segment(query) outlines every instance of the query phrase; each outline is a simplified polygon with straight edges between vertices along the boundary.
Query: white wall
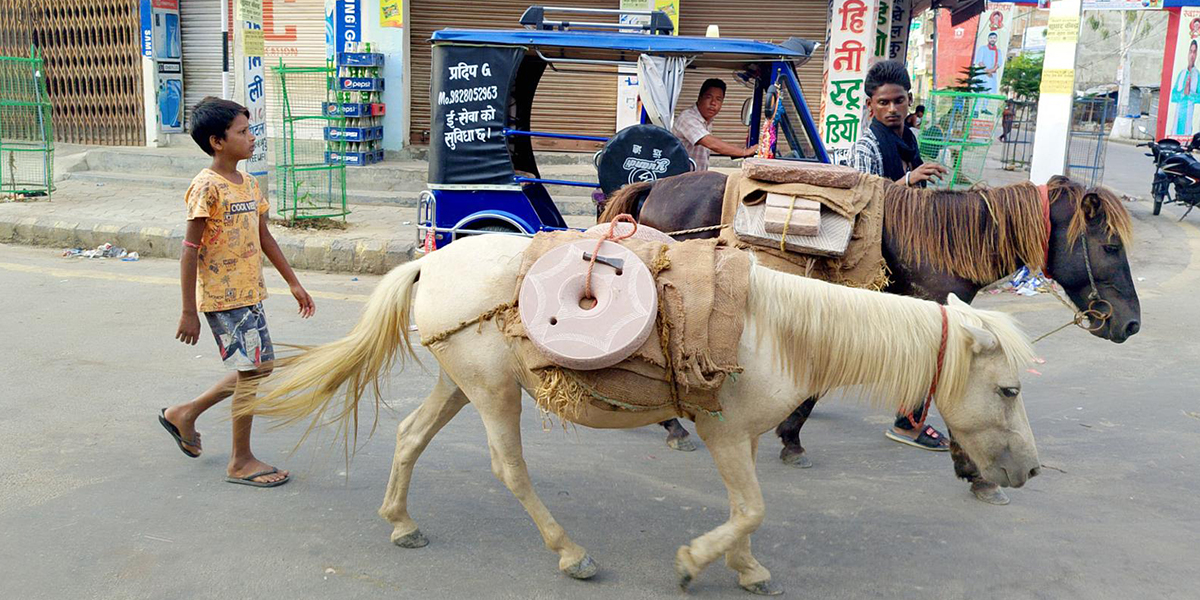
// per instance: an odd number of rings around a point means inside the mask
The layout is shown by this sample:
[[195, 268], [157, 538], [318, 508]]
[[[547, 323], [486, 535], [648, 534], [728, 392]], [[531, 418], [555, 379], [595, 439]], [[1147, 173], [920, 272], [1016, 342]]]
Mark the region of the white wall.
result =
[[[363, 40], [371, 43], [373, 51], [385, 54], [385, 65], [382, 74], [386, 81], [382, 99], [386, 106], [386, 112], [383, 122], [384, 129], [383, 148], [389, 151], [398, 151], [403, 147], [407, 137], [404, 115], [404, 96], [406, 87], [404, 79], [403, 48], [408, 33], [407, 28], [381, 27], [380, 22], [380, 3], [376, 0], [361, 0], [362, 16], [364, 20], [362, 24]], [[405, 2], [405, 18], [409, 3]]]

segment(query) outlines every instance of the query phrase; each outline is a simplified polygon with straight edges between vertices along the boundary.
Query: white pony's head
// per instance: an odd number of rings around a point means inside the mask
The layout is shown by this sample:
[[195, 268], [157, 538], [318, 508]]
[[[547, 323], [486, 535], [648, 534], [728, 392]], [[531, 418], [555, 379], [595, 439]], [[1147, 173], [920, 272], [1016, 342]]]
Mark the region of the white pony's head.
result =
[[1040, 472], [1040, 462], [1030, 425], [1025, 411], [1019, 374], [1029, 365], [1034, 355], [1027, 339], [1016, 327], [1011, 318], [1003, 313], [973, 309], [951, 293], [947, 309], [952, 324], [948, 345], [958, 345], [960, 356], [969, 356], [969, 364], [957, 367], [948, 395], [937, 394], [939, 411], [949, 427], [953, 438], [975, 463], [986, 480], [1004, 486], [1019, 487]]

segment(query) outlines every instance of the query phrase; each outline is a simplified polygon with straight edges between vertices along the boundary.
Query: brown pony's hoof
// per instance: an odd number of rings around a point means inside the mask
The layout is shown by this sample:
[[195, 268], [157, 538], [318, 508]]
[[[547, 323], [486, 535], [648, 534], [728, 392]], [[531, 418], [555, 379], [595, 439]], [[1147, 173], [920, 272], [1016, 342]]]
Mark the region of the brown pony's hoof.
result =
[[977, 500], [990, 504], [1002, 506], [1010, 503], [1010, 499], [997, 484], [985, 481], [976, 481], [971, 484], [971, 490]]
[[688, 587], [698, 573], [698, 570], [690, 555], [690, 549], [686, 546], [681, 546], [677, 552], [675, 563], [675, 569], [680, 581], [678, 581], [680, 589], [686, 591]]
[[744, 590], [757, 595], [770, 596], [775, 596], [783, 594], [784, 590], [783, 586], [770, 579], [763, 581], [741, 586]]
[[690, 452], [697, 450], [697, 445], [688, 437], [683, 437], [677, 438], [667, 437], [667, 446], [677, 451]]
[[399, 547], [413, 549], [424, 547], [429, 544], [429, 539], [421, 533], [419, 529], [398, 537], [393, 534], [392, 542]]
[[586, 554], [579, 562], [564, 569], [563, 572], [574, 579], [585, 580], [594, 576], [598, 570], [598, 565], [590, 556]]
[[780, 458], [783, 463], [798, 468], [811, 468], [813, 465], [812, 461], [806, 456], [806, 451], [802, 449], [798, 452], [794, 451], [785, 446], [781, 451]]

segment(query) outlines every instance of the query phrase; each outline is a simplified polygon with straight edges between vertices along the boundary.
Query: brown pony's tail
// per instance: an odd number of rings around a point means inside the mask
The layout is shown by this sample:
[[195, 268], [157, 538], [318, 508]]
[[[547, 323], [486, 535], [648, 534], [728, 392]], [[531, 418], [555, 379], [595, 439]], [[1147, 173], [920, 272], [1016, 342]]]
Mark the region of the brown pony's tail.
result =
[[636, 220], [639, 215], [635, 214], [638, 204], [650, 191], [656, 180], [633, 183], [622, 187], [607, 199], [604, 210], [598, 218], [598, 223], [607, 223], [620, 214], [631, 214]]
[[[300, 354], [277, 361], [274, 375], [269, 378], [264, 395], [237, 410], [236, 414], [253, 414], [279, 418], [287, 425], [314, 415], [301, 443], [318, 425], [337, 423], [346, 442], [356, 438], [359, 402], [369, 386], [374, 390], [377, 417], [381, 399], [380, 380], [386, 376], [397, 357], [416, 359], [408, 334], [411, 317], [412, 292], [419, 275], [422, 261], [416, 260], [398, 266], [386, 275], [373, 292], [358, 323], [348, 335], [339, 340], [308, 349]], [[333, 399], [344, 384], [346, 388], [340, 407]], [[332, 407], [333, 412], [326, 421], [325, 415]]]

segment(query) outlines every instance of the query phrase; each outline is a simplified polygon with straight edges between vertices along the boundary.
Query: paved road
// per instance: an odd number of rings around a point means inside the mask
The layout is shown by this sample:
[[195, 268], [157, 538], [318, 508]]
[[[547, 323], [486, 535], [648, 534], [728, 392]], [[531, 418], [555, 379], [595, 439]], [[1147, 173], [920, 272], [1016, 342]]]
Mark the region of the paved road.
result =
[[[728, 511], [723, 489], [705, 449], [687, 455], [666, 449], [661, 431], [542, 430], [535, 411], [524, 414], [526, 453], [536, 489], [563, 525], [602, 564], [602, 573], [590, 583], [565, 579], [519, 505], [491, 473], [480, 419], [468, 408], [439, 435], [418, 465], [410, 510], [433, 544], [422, 550], [402, 550], [388, 543], [389, 526], [375, 515], [389, 470], [395, 424], [431, 389], [433, 377], [417, 369], [394, 375], [379, 433], [363, 442], [349, 476], [328, 435], [288, 456], [302, 430], [259, 427], [254, 440], [260, 457], [292, 470], [294, 481], [278, 490], [254, 490], [222, 481], [230, 434], [220, 408], [201, 421], [207, 453], [195, 461], [182, 456], [154, 419], [158, 408], [196, 394], [222, 373], [210, 341], [188, 348], [171, 339], [178, 309], [177, 265], [169, 261], [111, 262], [61, 259], [49, 250], [0, 246], [1, 332], [7, 351], [0, 378], [0, 598], [679, 598], [671, 566], [675, 548], [721, 522]], [[804, 435], [816, 468], [800, 471], [779, 464], [774, 440], [765, 440], [758, 465], [768, 507], [767, 521], [754, 538], [757, 555], [794, 598], [1195, 598], [1198, 587], [1200, 416], [1195, 380], [1200, 228], [1149, 216], [1146, 203], [1136, 203], [1135, 271], [1143, 297], [1143, 333], [1119, 346], [1069, 330], [1038, 345], [1046, 362], [1025, 378], [1027, 407], [1047, 469], [1001, 508], [980, 504], [953, 475], [948, 457], [900, 447], [881, 435], [890, 417], [850, 402], [820, 405]], [[282, 291], [267, 301], [275, 340], [301, 344], [327, 341], [350, 329], [375, 278], [304, 273], [320, 307], [314, 320], [302, 323]], [[982, 298], [984, 306], [1016, 312], [1031, 332], [1044, 332], [1068, 317], [1052, 300], [999, 294]], [[692, 586], [694, 598], [743, 598], [731, 572], [718, 562]]]

